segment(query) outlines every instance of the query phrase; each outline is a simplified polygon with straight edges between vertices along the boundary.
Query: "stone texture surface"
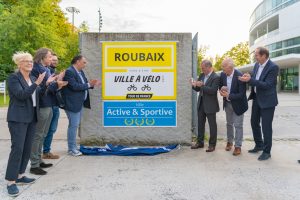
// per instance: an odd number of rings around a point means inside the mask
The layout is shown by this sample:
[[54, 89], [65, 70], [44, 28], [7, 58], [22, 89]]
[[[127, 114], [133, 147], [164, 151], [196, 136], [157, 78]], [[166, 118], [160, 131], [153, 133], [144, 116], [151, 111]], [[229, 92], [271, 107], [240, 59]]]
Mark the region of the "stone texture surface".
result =
[[88, 65], [85, 69], [88, 78], [96, 78], [98, 79], [102, 77], [102, 54], [101, 41], [177, 41], [177, 113], [177, 127], [166, 128], [152, 127], [126, 128], [108, 127], [103, 128], [102, 115], [102, 105], [101, 88], [96, 88], [90, 91], [92, 110], [85, 109], [81, 123], [80, 131], [81, 143], [86, 144], [103, 144], [107, 143], [122, 144], [152, 145], [176, 143], [185, 144], [190, 144], [191, 140], [191, 90], [188, 81], [191, 76], [192, 64], [192, 33], [99, 33], [83, 33], [80, 37], [80, 43], [81, 53], [88, 59]]

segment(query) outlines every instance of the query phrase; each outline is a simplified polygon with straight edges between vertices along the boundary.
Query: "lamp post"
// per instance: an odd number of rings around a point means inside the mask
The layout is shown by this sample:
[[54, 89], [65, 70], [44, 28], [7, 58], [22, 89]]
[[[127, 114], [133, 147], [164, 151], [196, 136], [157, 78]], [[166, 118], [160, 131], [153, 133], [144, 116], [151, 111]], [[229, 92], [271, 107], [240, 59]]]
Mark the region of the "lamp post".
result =
[[72, 13], [72, 22], [73, 28], [72, 26], [73, 29], [73, 33], [74, 31], [74, 13], [77, 13], [75, 14], [80, 13], [79, 9], [78, 9], [74, 7], [67, 7], [66, 10], [71, 13]]
[[100, 11], [100, 7], [98, 11], [99, 13], [99, 33], [100, 33], [103, 23], [102, 16]]

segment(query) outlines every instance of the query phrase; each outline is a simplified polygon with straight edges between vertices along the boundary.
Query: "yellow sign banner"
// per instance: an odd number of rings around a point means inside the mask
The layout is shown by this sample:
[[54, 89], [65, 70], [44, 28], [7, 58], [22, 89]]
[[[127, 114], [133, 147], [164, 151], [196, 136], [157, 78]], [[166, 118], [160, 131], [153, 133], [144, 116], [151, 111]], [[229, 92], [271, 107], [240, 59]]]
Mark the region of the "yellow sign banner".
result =
[[174, 66], [175, 58], [174, 54], [176, 49], [176, 43], [174, 42], [113, 42], [104, 42], [103, 45], [104, 55], [105, 60], [104, 67], [106, 68], [131, 67], [129, 68], [136, 67], [148, 67], [171, 68]]
[[166, 42], [168, 41], [146, 41], [121, 42], [102, 42], [102, 97], [106, 100], [128, 100], [133, 99], [156, 100], [172, 100], [176, 99], [176, 42], [172, 41]]

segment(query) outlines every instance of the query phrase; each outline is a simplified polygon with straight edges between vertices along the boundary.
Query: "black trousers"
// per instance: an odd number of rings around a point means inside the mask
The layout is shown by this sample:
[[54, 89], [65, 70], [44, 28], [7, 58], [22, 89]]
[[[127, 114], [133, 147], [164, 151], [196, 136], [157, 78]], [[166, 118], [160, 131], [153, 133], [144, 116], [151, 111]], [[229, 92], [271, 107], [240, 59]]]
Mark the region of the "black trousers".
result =
[[[254, 97], [253, 101], [251, 117], [251, 125], [253, 133], [253, 137], [256, 145], [258, 147], [262, 147], [265, 149], [263, 150], [266, 154], [271, 152], [272, 144], [272, 123], [274, 115], [275, 109], [275, 107], [274, 107], [263, 109], [258, 106], [257, 101]], [[263, 139], [262, 136], [262, 132], [263, 134]]]
[[216, 147], [217, 137], [217, 128], [216, 117], [216, 113], [205, 113], [204, 110], [204, 106], [202, 102], [201, 102], [199, 106], [198, 113], [198, 142], [202, 144], [204, 144], [205, 129], [206, 117], [208, 120], [210, 132], [209, 145], [210, 146]]
[[11, 151], [9, 157], [6, 173], [5, 179], [9, 181], [14, 181], [17, 179], [19, 174], [23, 174], [25, 172], [30, 156], [33, 138], [35, 131], [36, 122], [27, 123], [15, 122], [8, 122], [8, 125], [11, 136]]

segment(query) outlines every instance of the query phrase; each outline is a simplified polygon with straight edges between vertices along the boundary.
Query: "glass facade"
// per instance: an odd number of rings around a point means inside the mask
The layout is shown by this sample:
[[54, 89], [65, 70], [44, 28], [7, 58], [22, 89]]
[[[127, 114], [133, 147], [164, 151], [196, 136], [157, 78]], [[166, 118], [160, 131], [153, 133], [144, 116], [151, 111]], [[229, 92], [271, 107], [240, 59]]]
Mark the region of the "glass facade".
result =
[[259, 4], [252, 14], [250, 18], [250, 25], [251, 29], [258, 21], [282, 9], [299, 1], [300, 0], [265, 0], [260, 4]]
[[[286, 40], [274, 43], [266, 46], [268, 49], [270, 53], [270, 58], [273, 58], [289, 54], [300, 54], [300, 37], [295, 37], [297, 38], [293, 38]], [[250, 55], [250, 60], [253, 62], [255, 62], [254, 52], [251, 52]]]
[[266, 46], [269, 50], [270, 52], [270, 56], [271, 58], [278, 57], [284, 55], [291, 54], [293, 53], [300, 54], [300, 37], [295, 37], [297, 38], [293, 38], [286, 40], [274, 43], [270, 45]]
[[280, 69], [280, 89], [281, 91], [285, 91], [298, 92], [299, 84], [299, 67], [292, 67], [294, 68]]

